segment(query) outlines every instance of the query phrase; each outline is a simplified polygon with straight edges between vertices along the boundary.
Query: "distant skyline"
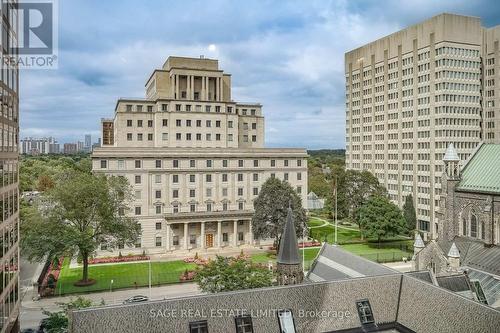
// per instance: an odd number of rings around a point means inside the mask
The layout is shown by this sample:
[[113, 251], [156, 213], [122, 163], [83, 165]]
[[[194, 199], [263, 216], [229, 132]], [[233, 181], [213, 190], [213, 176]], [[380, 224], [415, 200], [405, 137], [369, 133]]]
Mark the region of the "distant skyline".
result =
[[88, 0], [84, 1], [59, 1], [59, 70], [20, 71], [20, 139], [29, 136], [54, 136], [61, 142], [75, 142], [83, 139], [85, 134], [91, 134], [94, 142], [100, 137], [100, 118], [113, 116], [116, 99], [122, 97], [144, 97], [144, 83], [153, 70], [160, 67], [169, 55], [217, 58], [222, 70], [232, 74], [233, 100], [262, 103], [266, 122], [266, 146], [271, 147], [304, 147], [310, 149], [345, 147], [344, 53], [357, 47], [443, 12], [447, 12], [480, 17], [484, 26], [490, 27], [500, 23], [500, 8], [496, 1], [432, 1], [428, 0], [408, 1], [254, 1], [250, 2], [230, 1], [107, 1]]

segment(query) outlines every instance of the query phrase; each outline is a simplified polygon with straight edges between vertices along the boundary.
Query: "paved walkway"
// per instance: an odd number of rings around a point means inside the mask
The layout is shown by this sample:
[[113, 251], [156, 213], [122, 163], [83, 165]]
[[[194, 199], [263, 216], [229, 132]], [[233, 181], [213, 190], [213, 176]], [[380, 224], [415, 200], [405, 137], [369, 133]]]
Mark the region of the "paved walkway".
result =
[[[322, 227], [330, 225], [330, 226], [335, 227], [335, 224], [324, 219], [319, 217], [313, 216], [313, 218], [323, 222], [325, 223], [323, 225], [310, 227], [311, 228], [309, 229]], [[336, 228], [350, 230], [354, 231], [358, 231], [360, 230], [356, 228], [346, 227], [338, 224]]]

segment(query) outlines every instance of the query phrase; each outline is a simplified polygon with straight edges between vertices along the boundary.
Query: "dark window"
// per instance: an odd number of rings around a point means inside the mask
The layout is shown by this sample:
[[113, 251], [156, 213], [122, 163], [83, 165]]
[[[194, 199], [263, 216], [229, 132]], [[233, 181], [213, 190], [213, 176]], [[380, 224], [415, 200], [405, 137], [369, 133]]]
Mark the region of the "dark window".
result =
[[289, 161], [288, 160], [284, 160], [284, 166], [287, 167], [289, 166]]
[[162, 111], [167, 111], [168, 109], [168, 104], [162, 104]]
[[238, 235], [238, 241], [243, 241], [244, 239], [244, 234], [243, 232], [239, 232]]
[[471, 215], [470, 237], [476, 238], [477, 236], [477, 227], [478, 229], [477, 219], [475, 215]]
[[235, 317], [236, 333], [253, 333], [253, 327], [252, 320], [251, 316], [247, 315], [243, 316], [239, 316]]
[[135, 215], [141, 215], [141, 207], [135, 207]]
[[196, 235], [190, 235], [190, 244], [192, 245], [196, 244]]
[[297, 160], [297, 166], [300, 167], [302, 166], [302, 160]]
[[141, 168], [141, 160], [135, 160], [135, 168]]
[[179, 166], [179, 161], [177, 160], [173, 160], [173, 166], [174, 168], [178, 168]]
[[208, 324], [206, 320], [204, 320], [202, 321], [191, 322], [190, 321], [189, 326], [190, 333], [208, 333]]
[[221, 122], [222, 121], [218, 120], [216, 122], [216, 127], [221, 127]]
[[156, 199], [160, 199], [161, 197], [161, 190], [156, 190], [155, 193], [155, 197]]
[[148, 120], [148, 127], [153, 127], [153, 120]]
[[243, 167], [244, 163], [244, 161], [243, 160], [239, 160], [238, 162], [238, 166], [241, 167]]
[[237, 179], [239, 182], [243, 181], [243, 173], [242, 175], [241, 173], [237, 175]]
[[228, 160], [223, 160], [222, 163], [223, 161], [222, 165], [223, 163], [223, 167], [228, 167]]
[[135, 184], [141, 184], [141, 177], [140, 175], [136, 175], [135, 178]]
[[206, 167], [212, 167], [212, 160], [206, 160]]
[[148, 133], [148, 141], [153, 141], [153, 134], [152, 133]]
[[106, 168], [107, 166], [107, 160], [102, 160], [100, 161], [101, 167], [102, 168]]
[[281, 333], [296, 333], [294, 320], [293, 317], [291, 310], [279, 310], [277, 313], [279, 322], [280, 330]]
[[223, 242], [228, 242], [228, 233], [223, 233]]
[[165, 127], [168, 126], [168, 120], [167, 119], [163, 119], [162, 121], [162, 125]]
[[156, 247], [161, 247], [162, 245], [162, 238], [160, 237], [156, 237], [155, 242]]
[[179, 181], [179, 176], [177, 175], [173, 175], [172, 183], [173, 182], [174, 183], [178, 183]]
[[153, 106], [149, 105], [148, 107], [147, 105], [147, 110], [148, 112], [152, 112], [153, 110]]
[[190, 160], [190, 167], [193, 168], [194, 168], [196, 164], [195, 160]]
[[255, 129], [253, 130], [257, 129], [257, 124], [256, 123], [252, 123], [252, 129]]
[[127, 121], [127, 127], [132, 127], [132, 121], [133, 120], [129, 119]]
[[161, 230], [162, 228], [162, 223], [160, 222], [156, 222], [156, 226], [155, 224], [156, 230]]
[[142, 127], [143, 125], [143, 120], [137, 120], [137, 125], [138, 127]]
[[179, 244], [179, 236], [173, 236], [173, 244], [174, 246], [178, 246]]
[[222, 174], [222, 180], [223, 182], [227, 182], [228, 180], [228, 174]]
[[363, 300], [356, 301], [356, 305], [361, 324], [364, 325], [370, 324], [374, 323], [374, 318], [370, 303], [367, 299]]
[[254, 163], [254, 167], [258, 167], [259, 165], [259, 161], [258, 160], [254, 160], [253, 165]]
[[156, 168], [161, 168], [161, 160], [156, 160], [155, 163]]
[[178, 119], [176, 121], [176, 126], [179, 127], [181, 126], [181, 121], [182, 120]]
[[276, 160], [271, 160], [271, 167], [275, 167], [276, 165]]

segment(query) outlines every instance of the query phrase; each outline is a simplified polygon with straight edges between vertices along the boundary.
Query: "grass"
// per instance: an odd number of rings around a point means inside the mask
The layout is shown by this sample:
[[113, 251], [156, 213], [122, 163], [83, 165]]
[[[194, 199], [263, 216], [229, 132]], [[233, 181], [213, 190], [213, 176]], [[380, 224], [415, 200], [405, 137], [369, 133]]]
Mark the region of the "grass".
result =
[[[72, 284], [81, 279], [82, 268], [69, 268], [69, 258], [65, 258], [56, 288], [56, 294], [66, 294], [97, 291], [110, 290], [111, 286], [111, 280], [113, 280], [112, 288], [115, 289], [129, 288], [134, 287], [136, 282], [138, 287], [149, 285], [149, 262], [130, 263], [107, 265], [93, 265], [89, 266], [89, 278], [96, 280], [96, 283], [90, 286], [82, 287], [76, 287]], [[180, 275], [187, 269], [194, 269], [195, 264], [190, 264], [180, 261], [158, 262], [151, 262], [152, 280], [152, 285], [175, 283], [179, 282]]]
[[341, 245], [342, 248], [350, 252], [376, 262], [384, 262], [401, 261], [403, 257], [410, 258], [412, 257], [411, 249], [412, 249], [411, 245], [412, 241], [398, 241], [383, 243], [379, 244], [370, 242], [371, 243], [353, 244], [345, 244]]

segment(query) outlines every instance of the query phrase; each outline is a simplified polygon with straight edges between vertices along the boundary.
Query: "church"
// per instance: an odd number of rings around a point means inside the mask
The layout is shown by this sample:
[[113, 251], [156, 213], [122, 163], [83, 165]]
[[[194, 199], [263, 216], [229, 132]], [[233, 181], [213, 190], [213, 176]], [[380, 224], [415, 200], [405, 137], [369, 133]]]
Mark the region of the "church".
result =
[[[434, 278], [439, 278], [455, 276], [462, 281], [465, 275], [466, 281], [466, 288], [470, 289], [475, 300], [497, 308], [500, 308], [500, 145], [482, 143], [462, 166], [454, 145], [450, 144], [443, 158], [445, 171], [442, 180], [442, 190], [438, 215], [439, 222], [438, 239], [425, 244], [417, 233], [415, 240], [413, 262], [415, 270], [430, 270]], [[464, 290], [453, 290], [460, 293]]]

